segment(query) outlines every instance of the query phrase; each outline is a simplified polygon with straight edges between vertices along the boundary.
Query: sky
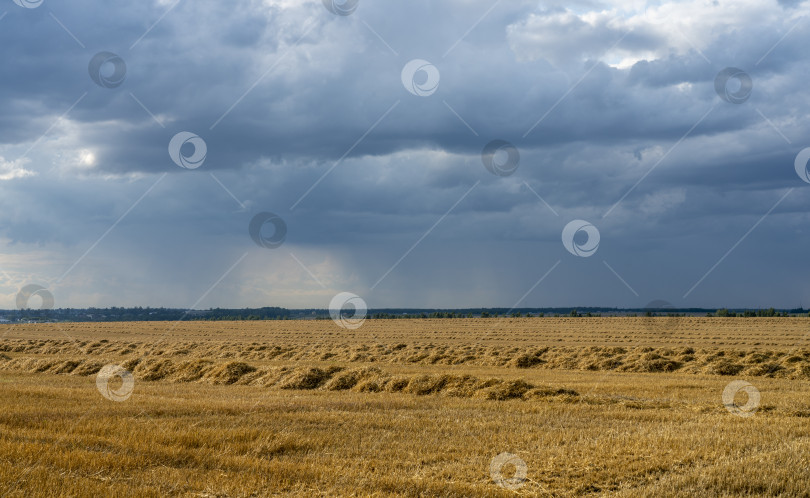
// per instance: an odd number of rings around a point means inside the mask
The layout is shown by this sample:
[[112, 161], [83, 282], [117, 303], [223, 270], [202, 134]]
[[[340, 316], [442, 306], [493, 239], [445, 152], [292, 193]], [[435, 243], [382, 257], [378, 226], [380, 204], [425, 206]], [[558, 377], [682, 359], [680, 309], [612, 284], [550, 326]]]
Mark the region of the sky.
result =
[[677, 307], [810, 307], [808, 261], [810, 109], [809, 2], [764, 0], [656, 2], [477, 0], [346, 1], [257, 0], [230, 2], [176, 0], [110, 1], [1, 0], [0, 11], [0, 308], [15, 309], [20, 288], [39, 284], [53, 296], [55, 307], [121, 306], [326, 308], [336, 295], [357, 295], [370, 308], [605, 306], [636, 307], [661, 299]]

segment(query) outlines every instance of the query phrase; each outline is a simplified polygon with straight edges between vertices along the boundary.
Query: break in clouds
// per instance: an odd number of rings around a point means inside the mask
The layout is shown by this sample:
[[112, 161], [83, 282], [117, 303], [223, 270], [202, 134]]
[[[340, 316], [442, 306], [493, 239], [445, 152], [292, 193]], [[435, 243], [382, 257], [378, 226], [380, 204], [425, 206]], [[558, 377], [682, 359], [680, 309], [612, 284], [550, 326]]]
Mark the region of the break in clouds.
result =
[[640, 306], [659, 298], [680, 306], [797, 306], [810, 304], [810, 290], [805, 282], [809, 189], [802, 151], [810, 146], [807, 47], [810, 36], [806, 2], [495, 2], [491, 1], [337, 2], [72, 2], [7, 0], [0, 9], [0, 52], [4, 67], [0, 103], [0, 290], [3, 308], [13, 308], [19, 288], [32, 283], [50, 288], [57, 307], [132, 305], [199, 307], [285, 306], [326, 308], [334, 294], [351, 291], [373, 307], [580, 306]]

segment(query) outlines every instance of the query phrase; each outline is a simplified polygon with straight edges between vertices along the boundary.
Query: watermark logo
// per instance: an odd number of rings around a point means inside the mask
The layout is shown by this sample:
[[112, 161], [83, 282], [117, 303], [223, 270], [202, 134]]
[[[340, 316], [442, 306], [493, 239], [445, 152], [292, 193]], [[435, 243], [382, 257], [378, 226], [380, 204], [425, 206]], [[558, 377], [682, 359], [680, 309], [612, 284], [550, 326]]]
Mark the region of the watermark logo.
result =
[[29, 9], [33, 9], [39, 7], [43, 2], [43, 0], [13, 0], [16, 5]]
[[486, 145], [482, 152], [482, 161], [487, 170], [494, 175], [504, 177], [512, 175], [518, 169], [520, 158], [520, 154], [517, 148], [512, 144], [503, 140], [493, 140]]
[[653, 300], [644, 307], [644, 315], [643, 322], [647, 330], [656, 334], [663, 334], [670, 335], [678, 329], [683, 318], [680, 313], [676, 313], [672, 304], [664, 300]]
[[[207, 147], [206, 143], [202, 138], [195, 134], [190, 132], [179, 132], [171, 140], [168, 147], [169, 155], [174, 163], [184, 169], [196, 169], [203, 165], [207, 155]], [[184, 147], [189, 148], [193, 148], [193, 152], [190, 153], [182, 151]]]
[[810, 173], [808, 170], [808, 162], [810, 162], [810, 147], [808, 147], [799, 152], [796, 157], [794, 163], [795, 168], [796, 172], [801, 179], [806, 182], [810, 184]]
[[[132, 394], [134, 387], [134, 378], [131, 372], [118, 365], [112, 364], [107, 364], [98, 373], [96, 379], [96, 385], [99, 392], [107, 399], [111, 401], [122, 402], [127, 400]], [[116, 389], [111, 389], [110, 382], [115, 377], [121, 378], [121, 386]]]
[[[528, 467], [524, 461], [515, 454], [504, 452], [494, 457], [490, 463], [490, 476], [496, 484], [504, 488], [514, 491], [522, 487], [526, 480]], [[503, 468], [508, 464], [513, 465], [515, 469], [513, 477], [505, 478], [502, 473]]]
[[[592, 224], [583, 220], [574, 220], [567, 224], [562, 231], [562, 241], [566, 249], [572, 254], [581, 257], [589, 257], [593, 255], [599, 247], [600, 239], [600, 234], [597, 228]], [[580, 237], [586, 237], [584, 241]]]
[[750, 76], [744, 71], [740, 69], [732, 67], [727, 67], [718, 73], [714, 83], [717, 94], [725, 101], [734, 104], [741, 104], [747, 101], [751, 94], [753, 87], [753, 82]]
[[40, 310], [49, 310], [54, 308], [54, 298], [51, 292], [44, 287], [34, 284], [30, 284], [23, 287], [18, 293], [16, 297], [16, 303], [17, 309], [22, 310], [30, 309], [29, 306], [29, 301], [32, 296], [37, 296], [41, 299]]
[[331, 13], [342, 16], [348, 16], [355, 12], [359, 4], [359, 0], [322, 0], [323, 4]]
[[[254, 216], [249, 225], [249, 233], [251, 238], [258, 246], [269, 249], [274, 249], [279, 247], [284, 243], [287, 232], [287, 226], [283, 219], [274, 213], [263, 212]], [[267, 225], [272, 225], [273, 229], [272, 234], [268, 234], [262, 230]]]
[[333, 297], [329, 305], [329, 312], [332, 319], [338, 326], [348, 329], [358, 329], [365, 321], [368, 309], [365, 301], [355, 294], [348, 292], [342, 292]]
[[420, 59], [414, 59], [407, 63], [403, 68], [401, 74], [401, 79], [404, 86], [410, 93], [417, 96], [426, 97], [432, 95], [438, 88], [440, 80], [440, 74], [438, 68], [430, 62]]
[[[751, 383], [741, 380], [737, 380], [729, 383], [725, 388], [722, 395], [722, 400], [724, 405], [729, 412], [740, 417], [750, 417], [754, 415], [760, 404], [760, 392]], [[739, 405], [735, 403], [735, 396], [742, 390], [747, 396], [747, 402], [743, 405]]]
[[646, 5], [644, 15], [645, 20], [650, 24], [657, 25], [663, 24], [668, 18], [666, 13], [662, 12], [662, 5], [657, 4], [653, 4], [655, 3]]
[[91, 60], [88, 67], [88, 71], [91, 78], [97, 85], [106, 88], [115, 88], [121, 85], [125, 80], [127, 68], [126, 64], [122, 58], [116, 54], [104, 51], [96, 54]]

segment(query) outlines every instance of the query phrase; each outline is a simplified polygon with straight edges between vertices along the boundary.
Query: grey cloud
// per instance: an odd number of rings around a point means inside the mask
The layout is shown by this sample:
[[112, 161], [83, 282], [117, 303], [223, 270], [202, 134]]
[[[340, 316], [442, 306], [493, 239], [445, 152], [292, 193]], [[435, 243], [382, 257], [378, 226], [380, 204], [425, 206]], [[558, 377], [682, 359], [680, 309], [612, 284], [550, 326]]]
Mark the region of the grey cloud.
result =
[[[189, 305], [246, 252], [244, 263], [210, 295], [209, 306], [325, 306], [330, 291], [353, 290], [373, 306], [510, 306], [559, 259], [562, 263], [524, 305], [642, 305], [659, 297], [679, 305], [794, 305], [810, 293], [788, 268], [804, 265], [806, 186], [793, 172], [793, 157], [807, 145], [807, 63], [801, 54], [810, 34], [802, 24], [757, 63], [796, 21], [780, 17], [717, 26], [717, 37], [700, 51], [671, 51], [654, 26], [637, 27], [619, 46], [628, 54], [654, 49], [666, 55], [622, 69], [610, 66], [606, 51], [623, 33], [623, 21], [601, 16], [595, 26], [586, 25], [559, 5], [540, 11], [532, 1], [499, 5], [460, 41], [492, 4], [488, 2], [417, 2], [387, 5], [364, 2], [353, 16], [333, 16], [318, 2], [281, 6], [181, 3], [133, 48], [129, 48], [166, 9], [156, 4], [77, 4], [69, 10], [55, 4], [49, 7], [88, 48], [82, 49], [48, 16], [48, 9], [12, 10], [0, 24], [0, 55], [9, 71], [0, 85], [0, 156], [12, 162], [54, 125], [28, 157], [37, 176], [1, 182], [0, 238], [15, 257], [45, 250], [53, 261], [14, 268], [14, 272], [59, 277], [165, 172], [169, 175], [59, 284], [63, 304]], [[601, 230], [602, 245], [594, 258], [574, 258], [560, 244], [561, 227], [574, 218], [590, 220]], [[290, 229], [284, 246], [274, 252], [255, 247], [246, 230], [251, 217], [262, 210], [280, 214]], [[746, 69], [754, 79], [754, 93], [745, 105], [726, 104], [714, 93], [714, 76], [728, 64]], [[440, 69], [439, 91], [427, 98], [410, 95], [400, 83], [401, 67], [414, 57], [429, 60]], [[168, 154], [169, 139], [182, 130], [196, 133], [206, 141], [209, 153], [202, 168], [190, 172], [175, 166]], [[87, 75], [87, 61], [101, 49], [118, 53], [127, 63], [127, 80], [115, 90], [97, 87]], [[513, 176], [496, 178], [480, 162], [481, 149], [492, 139], [508, 140], [521, 150], [521, 165]], [[797, 190], [685, 301], [681, 296], [792, 186]], [[473, 189], [377, 288], [375, 282], [474, 185]], [[299, 254], [322, 272], [328, 288], [323, 290], [288, 254]], [[82, 168], [72, 157], [82, 149], [94, 153], [96, 165]], [[642, 295], [636, 298], [602, 263], [607, 260]], [[292, 210], [293, 204], [346, 153], [346, 157]], [[608, 217], [603, 215], [645, 174], [649, 174]], [[62, 120], [57, 119], [86, 91], [88, 95]], [[686, 140], [664, 155], [712, 108]], [[164, 129], [133, 99], [133, 95], [164, 124]], [[765, 260], [773, 271], [750, 270]], [[602, 10], [604, 6], [582, 3], [577, 8]], [[559, 213], [557, 217], [528, 187]]]

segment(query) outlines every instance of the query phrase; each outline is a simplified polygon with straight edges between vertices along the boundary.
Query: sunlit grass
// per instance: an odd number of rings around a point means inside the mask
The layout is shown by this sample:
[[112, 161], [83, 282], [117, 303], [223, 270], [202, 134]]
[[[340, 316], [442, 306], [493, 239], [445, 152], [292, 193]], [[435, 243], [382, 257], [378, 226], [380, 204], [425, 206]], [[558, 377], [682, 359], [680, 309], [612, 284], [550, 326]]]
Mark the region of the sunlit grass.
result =
[[[2, 341], [7, 359], [0, 361], [0, 487], [7, 496], [265, 496], [274, 494], [308, 496], [479, 496], [615, 494], [621, 496], [806, 495], [810, 445], [810, 382], [778, 373], [720, 375], [709, 372], [710, 358], [725, 358], [749, 368], [770, 363], [796, 365], [804, 362], [802, 350], [791, 351], [790, 340], [798, 340], [803, 319], [721, 321], [700, 319], [682, 335], [647, 337], [649, 330], [631, 319], [535, 319], [501, 323], [515, 332], [510, 338], [502, 330], [487, 338], [494, 320], [369, 321], [358, 331], [335, 332], [332, 322], [181, 324], [154, 349], [154, 340], [173, 324], [69, 324], [74, 341], [65, 338], [55, 325], [29, 327]], [[119, 403], [105, 398], [97, 388], [94, 368], [111, 362], [135, 372], [131, 397]], [[742, 377], [761, 392], [761, 403], [752, 417], [737, 417], [724, 408], [721, 394], [729, 381]], [[514, 492], [499, 486], [490, 477], [491, 459], [507, 451], [526, 463], [527, 477]], [[623, 366], [681, 357], [679, 370], [590, 368], [584, 363], [621, 357]], [[627, 345], [595, 344], [599, 331], [611, 328], [610, 336], [630, 335]], [[119, 390], [123, 384], [114, 376], [108, 387]], [[538, 320], [549, 320], [554, 326], [534, 327]], [[507, 464], [502, 472], [509, 478], [515, 466]], [[556, 350], [556, 334], [566, 338]]]

